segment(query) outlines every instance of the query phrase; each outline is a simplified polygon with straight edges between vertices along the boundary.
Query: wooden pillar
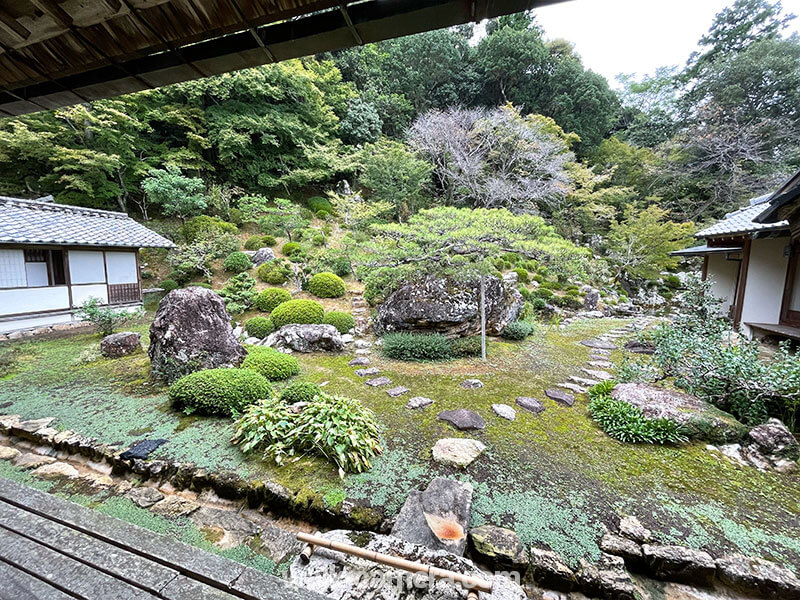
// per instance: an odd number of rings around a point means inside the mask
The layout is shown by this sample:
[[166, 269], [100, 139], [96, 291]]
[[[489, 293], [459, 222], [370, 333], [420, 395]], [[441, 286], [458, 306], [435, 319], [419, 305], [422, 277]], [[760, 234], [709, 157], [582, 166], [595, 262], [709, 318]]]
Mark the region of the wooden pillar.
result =
[[702, 267], [701, 276], [702, 281], [705, 281], [707, 279], [709, 262], [709, 255], [705, 254], [703, 258], [703, 263]]
[[740, 326], [746, 287], [751, 247], [751, 238], [747, 237], [744, 242], [744, 244], [738, 277], [736, 295], [736, 309], [733, 318], [735, 328]]

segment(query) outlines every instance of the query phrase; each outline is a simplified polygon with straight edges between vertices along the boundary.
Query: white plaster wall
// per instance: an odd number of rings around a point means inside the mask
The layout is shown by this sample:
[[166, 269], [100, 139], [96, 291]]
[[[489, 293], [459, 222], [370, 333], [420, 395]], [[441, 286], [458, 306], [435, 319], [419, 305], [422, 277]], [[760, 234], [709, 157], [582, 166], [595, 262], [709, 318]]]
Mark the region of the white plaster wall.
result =
[[124, 252], [108, 251], [106, 254], [106, 262], [108, 273], [108, 282], [111, 284], [138, 283], [138, 276], [135, 252]]
[[734, 260], [727, 260], [724, 254], [710, 254], [708, 258], [707, 280], [712, 282], [711, 292], [717, 298], [724, 299], [721, 309], [721, 314], [727, 315], [730, 307], [735, 300], [736, 285], [738, 273], [740, 266], [740, 261]]
[[779, 322], [788, 262], [788, 256], [784, 255], [784, 250], [789, 244], [789, 238], [757, 239], [752, 241], [746, 286], [741, 319], [742, 323], [751, 322], [776, 324]]
[[108, 301], [107, 288], [106, 284], [97, 284], [93, 285], [72, 285], [73, 307], [80, 307], [82, 303], [92, 297], [100, 298], [105, 305]]
[[0, 315], [9, 315], [41, 311], [65, 309], [69, 309], [69, 292], [66, 286], [30, 288], [0, 290]]
[[72, 284], [105, 283], [106, 279], [103, 255], [103, 251], [97, 251], [69, 250], [68, 255], [70, 274], [70, 280]]
[[48, 315], [34, 316], [18, 319], [0, 320], [0, 334], [18, 330], [30, 329], [32, 328], [64, 323], [69, 323], [74, 320], [72, 312], [66, 312], [53, 315]]

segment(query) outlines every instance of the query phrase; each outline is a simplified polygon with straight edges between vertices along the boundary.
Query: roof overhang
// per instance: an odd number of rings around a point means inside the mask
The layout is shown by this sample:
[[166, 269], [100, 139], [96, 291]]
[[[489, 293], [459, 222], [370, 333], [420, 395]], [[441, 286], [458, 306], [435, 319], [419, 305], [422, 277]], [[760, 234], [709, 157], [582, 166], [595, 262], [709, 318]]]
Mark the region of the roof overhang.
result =
[[800, 198], [800, 186], [789, 189], [790, 190], [776, 196], [771, 200], [769, 205], [764, 211], [754, 218], [754, 222], [767, 224], [780, 222], [784, 219], [779, 215], [780, 209]]
[[733, 252], [738, 252], [742, 250], [742, 247], [710, 247], [706, 245], [700, 245], [681, 250], [670, 252], [670, 256], [686, 257], [703, 256], [713, 254], [725, 254]]

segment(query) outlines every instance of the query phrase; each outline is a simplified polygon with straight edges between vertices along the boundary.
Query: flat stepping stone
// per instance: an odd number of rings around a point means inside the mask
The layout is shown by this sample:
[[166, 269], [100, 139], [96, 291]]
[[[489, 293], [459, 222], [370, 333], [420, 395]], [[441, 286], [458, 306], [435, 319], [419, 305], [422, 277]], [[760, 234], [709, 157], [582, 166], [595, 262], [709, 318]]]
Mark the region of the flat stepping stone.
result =
[[485, 385], [478, 379], [468, 379], [463, 381], [460, 385], [461, 388], [466, 389], [476, 389], [481, 388]]
[[32, 471], [32, 475], [47, 480], [64, 478], [73, 479], [78, 478], [79, 474], [78, 470], [71, 464], [64, 462], [56, 462], [41, 466]]
[[506, 404], [492, 404], [492, 410], [500, 417], [511, 421], [515, 420], [516, 416], [516, 411], [510, 406]]
[[355, 347], [359, 349], [366, 349], [371, 348], [373, 344], [371, 342], [364, 340], [358, 340], [356, 341], [355, 342]]
[[581, 341], [580, 344], [591, 348], [598, 349], [602, 349], [613, 350], [619, 347], [612, 342], [600, 339], [590, 339]]
[[465, 409], [459, 409], [450, 411], [442, 411], [437, 416], [438, 419], [448, 422], [458, 429], [461, 430], [484, 429], [485, 423], [481, 416], [471, 410]]
[[519, 406], [528, 411], [534, 414], [539, 414], [545, 410], [545, 407], [541, 401], [535, 398], [529, 397], [517, 397], [515, 401]]
[[148, 508], [164, 499], [164, 495], [158, 490], [152, 487], [143, 486], [141, 487], [133, 487], [126, 493], [126, 497], [130, 499], [133, 503], [142, 508]]
[[355, 354], [359, 356], [365, 356], [371, 354], [371, 350], [369, 349], [361, 348], [363, 349], [357, 349], [355, 350]]
[[593, 378], [602, 381], [610, 380], [613, 379], [613, 375], [607, 372], [607, 371], [582, 368], [581, 370], [588, 375]]
[[432, 450], [433, 461], [458, 468], [462, 468], [467, 466], [475, 460], [485, 451], [486, 447], [483, 443], [477, 440], [466, 438], [445, 438], [437, 441]]
[[577, 384], [568, 382], [558, 383], [557, 386], [571, 391], [573, 392], [582, 394], [587, 392], [587, 388], [584, 387]]
[[378, 387], [391, 384], [391, 380], [387, 376], [384, 376], [369, 380], [364, 383], [372, 387]]
[[573, 396], [561, 390], [555, 389], [545, 389], [545, 395], [556, 402], [565, 406], [572, 407], [575, 400]]
[[591, 387], [600, 383], [598, 380], [590, 379], [584, 377], [574, 376], [569, 376], [568, 379], [573, 382], [586, 387]]
[[598, 352], [590, 353], [589, 358], [592, 360], [607, 360], [610, 355], [610, 353], [602, 353], [601, 355], [600, 351], [596, 351]]
[[409, 388], [402, 386], [398, 386], [385, 391], [390, 397], [398, 397], [410, 391]]
[[613, 368], [614, 364], [611, 362], [604, 360], [591, 360], [588, 364], [595, 367], [602, 369]]
[[411, 409], [416, 409], [423, 408], [432, 404], [434, 400], [430, 398], [417, 396], [410, 399], [406, 405], [406, 408]]
[[44, 465], [56, 462], [54, 457], [40, 455], [33, 453], [24, 453], [14, 458], [12, 462], [16, 466], [25, 469], [35, 469]]
[[368, 366], [370, 363], [370, 359], [365, 357], [360, 357], [354, 359], [349, 362], [349, 366]]
[[360, 377], [364, 377], [376, 375], [381, 372], [377, 367], [372, 367], [368, 368], [355, 370], [355, 374]]

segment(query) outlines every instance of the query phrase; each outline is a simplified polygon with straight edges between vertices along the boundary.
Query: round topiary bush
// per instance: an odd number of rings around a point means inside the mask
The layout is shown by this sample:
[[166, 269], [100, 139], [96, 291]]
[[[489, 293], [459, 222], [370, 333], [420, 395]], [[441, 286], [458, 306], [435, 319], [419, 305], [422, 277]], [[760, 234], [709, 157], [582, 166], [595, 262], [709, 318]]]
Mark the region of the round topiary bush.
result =
[[299, 373], [300, 369], [297, 359], [290, 355], [278, 351], [272, 348], [261, 346], [252, 346], [248, 348], [248, 353], [241, 365], [241, 369], [249, 369], [254, 371], [271, 381], [285, 380]]
[[439, 360], [447, 359], [451, 357], [450, 341], [444, 336], [440, 334], [431, 334], [394, 333], [383, 336], [383, 352], [387, 357], [399, 360], [412, 361]]
[[279, 305], [292, 299], [291, 294], [286, 290], [282, 288], [267, 288], [259, 293], [254, 300], [254, 306], [260, 310], [268, 313], [273, 311]]
[[268, 262], [261, 264], [256, 271], [258, 278], [263, 281], [272, 285], [279, 285], [287, 282], [291, 272], [285, 264], [279, 261], [268, 261]]
[[308, 199], [307, 203], [310, 210], [315, 213], [322, 211], [326, 213], [333, 213], [333, 208], [331, 202], [326, 198], [319, 196], [315, 196]]
[[173, 406], [188, 413], [214, 414], [231, 415], [260, 400], [270, 398], [272, 393], [268, 380], [254, 370], [219, 368], [200, 371], [181, 377], [169, 387], [168, 394]]
[[254, 235], [249, 237], [248, 237], [244, 244], [244, 248], [247, 250], [257, 250], [262, 247], [262, 241], [264, 236]]
[[534, 332], [535, 327], [530, 323], [522, 321], [516, 321], [511, 323], [510, 323], [501, 331], [500, 336], [505, 339], [516, 341], [523, 340]]
[[538, 297], [534, 297], [531, 302], [533, 309], [540, 312], [546, 310], [547, 306], [547, 303], [545, 299]]
[[313, 236], [312, 240], [312, 244], [315, 246], [320, 247], [318, 246], [323, 246], [325, 242], [325, 239], [323, 235], [319, 234]]
[[276, 307], [272, 312], [271, 318], [276, 329], [288, 324], [315, 324], [322, 323], [324, 312], [323, 306], [314, 300], [297, 299], [285, 302]]
[[529, 283], [530, 281], [529, 273], [526, 269], [517, 267], [512, 271], [517, 274], [519, 282], [525, 284]]
[[242, 252], [236, 251], [238, 252], [233, 252], [228, 255], [223, 262], [223, 266], [226, 271], [237, 273], [243, 272], [249, 270], [253, 266], [250, 257]]
[[249, 336], [263, 339], [273, 331], [275, 330], [272, 321], [268, 317], [256, 316], [247, 320], [244, 325], [246, 331]]
[[179, 287], [178, 283], [172, 279], [166, 279], [161, 282], [161, 286], [163, 290], [167, 293]]
[[289, 256], [293, 255], [301, 250], [301, 245], [296, 242], [288, 242], [283, 245], [281, 250], [284, 255]]
[[270, 247], [274, 246], [277, 242], [276, 238], [274, 236], [270, 235], [264, 235], [262, 238], [262, 243], [264, 247]]
[[322, 323], [333, 325], [340, 333], [344, 334], [350, 331], [355, 325], [355, 321], [352, 315], [348, 313], [337, 311], [329, 311], [324, 314]]
[[336, 298], [344, 296], [346, 292], [345, 282], [337, 275], [329, 272], [323, 272], [313, 275], [308, 282], [308, 291], [316, 297], [325, 298]]
[[292, 404], [298, 402], [312, 402], [316, 396], [322, 394], [322, 389], [316, 384], [309, 382], [295, 382], [286, 387], [282, 392], [279, 399], [287, 404]]

